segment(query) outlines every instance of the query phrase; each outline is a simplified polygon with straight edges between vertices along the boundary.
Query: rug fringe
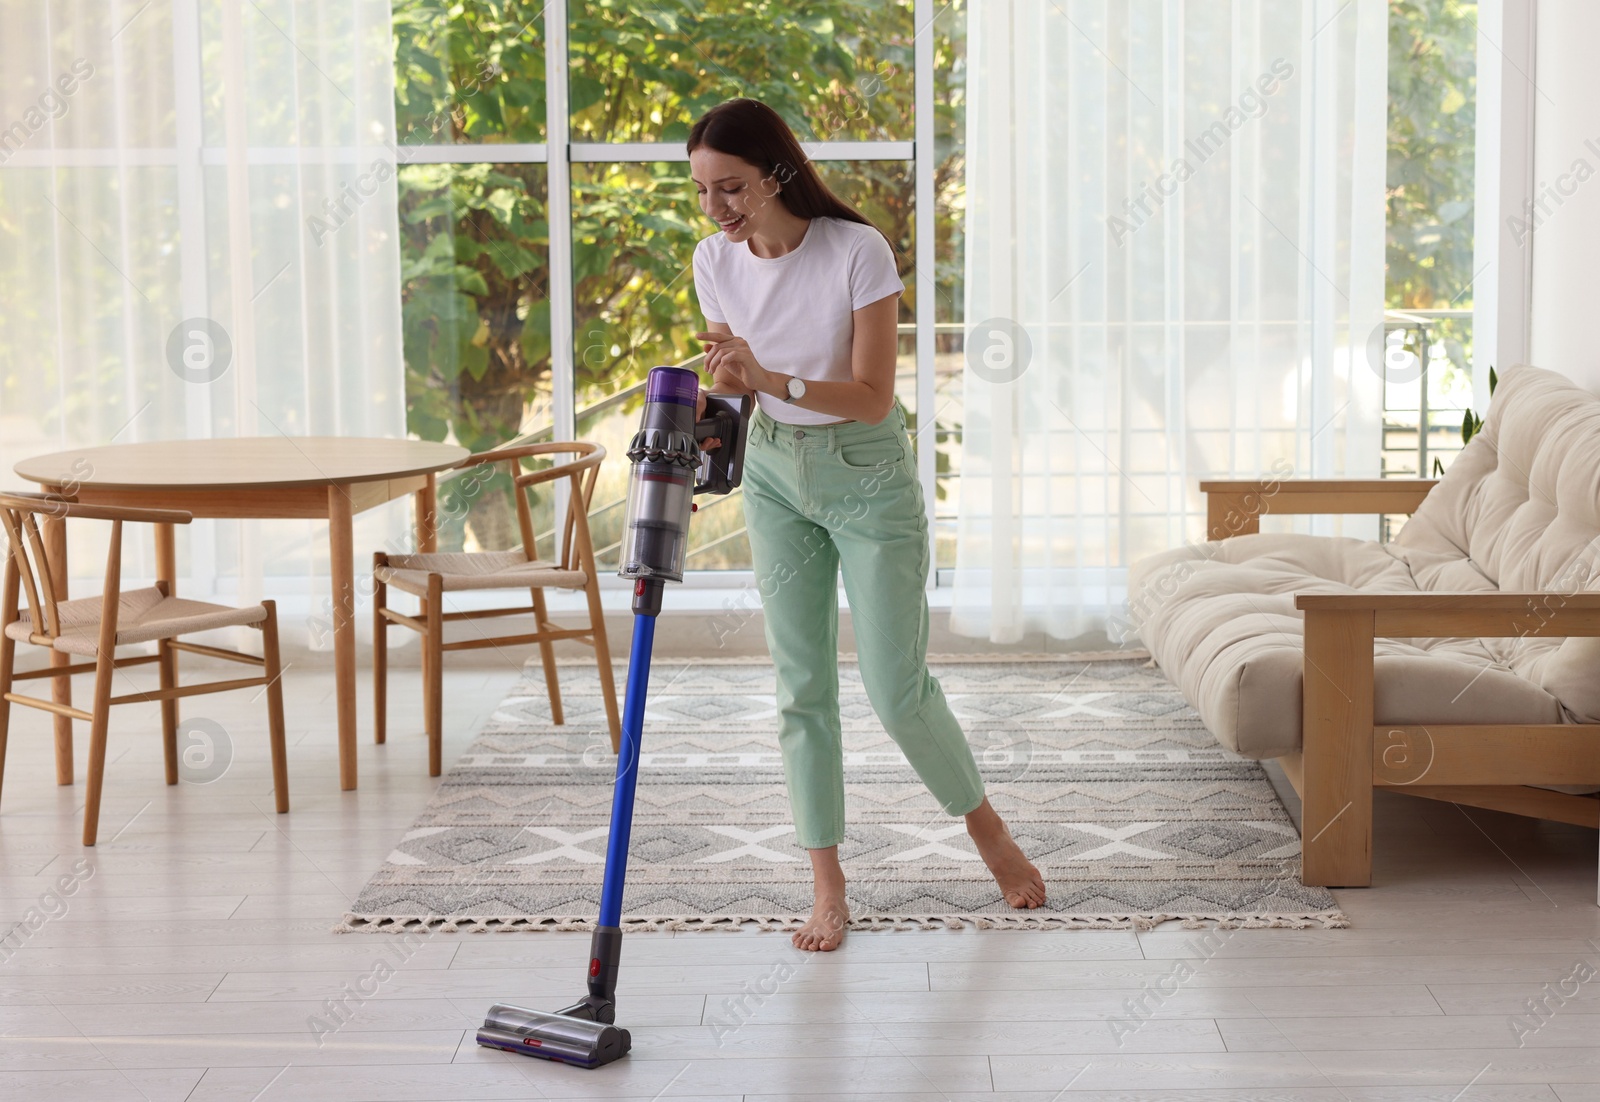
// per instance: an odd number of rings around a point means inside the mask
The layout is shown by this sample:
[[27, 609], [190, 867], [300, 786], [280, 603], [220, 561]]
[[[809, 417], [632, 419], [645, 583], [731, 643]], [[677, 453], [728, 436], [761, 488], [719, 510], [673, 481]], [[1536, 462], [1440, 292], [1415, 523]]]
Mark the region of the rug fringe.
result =
[[[1149, 650], [1141, 647], [1137, 648], [1074, 652], [963, 653], [936, 652], [926, 655], [928, 662], [941, 664], [1050, 663], [1096, 661], [1145, 660], [1150, 658]], [[664, 662], [685, 662], [693, 666], [758, 666], [771, 665], [770, 657], [762, 655], [682, 658], [665, 658]], [[557, 666], [594, 668], [593, 657], [557, 657]], [[528, 660], [527, 669], [543, 677], [537, 664], [539, 660], [537, 656]], [[856, 652], [840, 652], [840, 660], [852, 662], [857, 660]], [[616, 659], [614, 665], [624, 667], [627, 663], [622, 659]]]
[[1033, 663], [1058, 663], [1135, 660], [1143, 661], [1152, 657], [1146, 648], [1136, 648], [1073, 652], [1038, 652], [973, 654], [953, 653], [928, 653], [927, 660], [932, 663], [969, 664], [1002, 664], [1022, 662]]
[[[1347, 928], [1351, 923], [1340, 910], [1265, 914], [1046, 914], [969, 914], [951, 915], [869, 914], [851, 918], [851, 930], [978, 929], [1015, 930], [1111, 929], [1150, 930], [1166, 922], [1177, 921], [1186, 929]], [[396, 916], [347, 913], [332, 931], [338, 933], [390, 933], [593, 932], [596, 920], [577, 916]], [[729, 915], [710, 918], [699, 916], [648, 916], [623, 918], [622, 929], [629, 933], [666, 932], [698, 932], [785, 931], [800, 928], [808, 919], [802, 915]]]

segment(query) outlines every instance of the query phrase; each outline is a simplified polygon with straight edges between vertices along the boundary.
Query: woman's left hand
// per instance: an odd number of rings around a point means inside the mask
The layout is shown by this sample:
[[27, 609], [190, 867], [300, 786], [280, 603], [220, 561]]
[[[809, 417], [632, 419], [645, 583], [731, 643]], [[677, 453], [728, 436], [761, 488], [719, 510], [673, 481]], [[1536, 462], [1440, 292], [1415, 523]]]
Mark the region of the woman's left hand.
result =
[[733, 384], [748, 391], [769, 390], [770, 374], [754, 356], [745, 339], [729, 334], [705, 331], [694, 334], [697, 339], [707, 344], [706, 367], [721, 385]]

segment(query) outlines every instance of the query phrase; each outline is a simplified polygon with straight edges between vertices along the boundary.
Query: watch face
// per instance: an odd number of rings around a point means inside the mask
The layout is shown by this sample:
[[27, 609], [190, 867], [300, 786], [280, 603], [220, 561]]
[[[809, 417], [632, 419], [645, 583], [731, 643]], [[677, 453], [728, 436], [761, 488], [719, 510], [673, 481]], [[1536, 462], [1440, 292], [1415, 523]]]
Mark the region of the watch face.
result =
[[787, 384], [788, 397], [792, 400], [796, 400], [803, 397], [806, 388], [803, 380], [796, 377], [792, 377]]

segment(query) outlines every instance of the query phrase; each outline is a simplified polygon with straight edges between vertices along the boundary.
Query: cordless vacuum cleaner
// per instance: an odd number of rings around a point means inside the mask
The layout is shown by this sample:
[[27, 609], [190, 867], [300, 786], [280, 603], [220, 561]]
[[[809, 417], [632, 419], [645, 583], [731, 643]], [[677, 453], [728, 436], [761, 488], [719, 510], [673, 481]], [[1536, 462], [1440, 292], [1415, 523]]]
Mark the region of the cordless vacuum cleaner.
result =
[[[666, 581], [682, 582], [694, 493], [726, 494], [740, 484], [751, 398], [744, 395], [707, 395], [706, 417], [696, 422], [698, 375], [690, 369], [655, 366], [648, 375], [641, 427], [627, 451], [631, 466], [620, 575], [635, 579], [632, 607], [635, 617], [598, 923], [591, 942], [586, 998], [558, 1012], [549, 1013], [502, 1004], [492, 1006], [476, 1038], [480, 1045], [590, 1068], [622, 1058], [632, 1046], [629, 1031], [615, 1025], [615, 990], [621, 950], [621, 912], [645, 703], [655, 628]], [[701, 450], [701, 441], [721, 440], [714, 450]]]

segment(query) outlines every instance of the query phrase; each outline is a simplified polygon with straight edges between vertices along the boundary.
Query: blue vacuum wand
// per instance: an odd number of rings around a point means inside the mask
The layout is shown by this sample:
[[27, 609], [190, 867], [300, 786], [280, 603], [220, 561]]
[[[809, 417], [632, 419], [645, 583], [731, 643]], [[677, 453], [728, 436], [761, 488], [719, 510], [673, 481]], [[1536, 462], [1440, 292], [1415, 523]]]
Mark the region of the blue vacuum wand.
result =
[[[615, 991], [621, 951], [621, 915], [643, 722], [655, 627], [666, 581], [682, 582], [693, 496], [698, 493], [726, 494], [739, 485], [751, 401], [747, 395], [707, 395], [706, 417], [696, 421], [698, 375], [687, 368], [655, 367], [649, 373], [641, 425], [628, 450], [631, 469], [619, 575], [635, 579], [632, 608], [635, 615], [609, 835], [598, 921], [591, 943], [586, 997], [555, 1014], [496, 1003], [476, 1035], [479, 1045], [586, 1067], [597, 1067], [623, 1057], [632, 1046], [629, 1031], [615, 1025]], [[700, 441], [718, 439], [716, 449], [702, 450]]]

